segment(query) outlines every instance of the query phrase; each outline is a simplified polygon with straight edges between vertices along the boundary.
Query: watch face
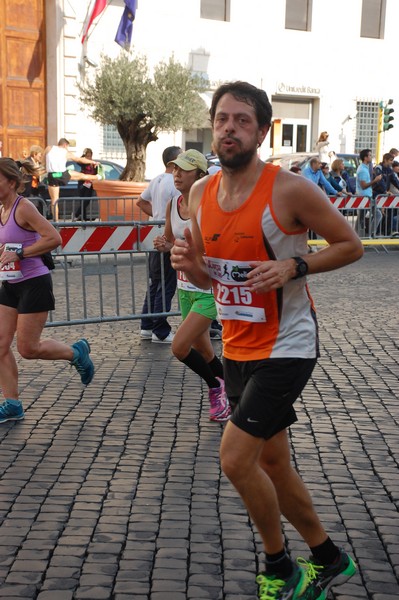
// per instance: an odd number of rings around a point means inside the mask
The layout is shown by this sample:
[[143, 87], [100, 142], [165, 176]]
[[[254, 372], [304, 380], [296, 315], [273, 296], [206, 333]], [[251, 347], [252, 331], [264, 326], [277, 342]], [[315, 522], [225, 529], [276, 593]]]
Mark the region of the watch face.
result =
[[299, 274], [304, 275], [307, 273], [307, 266], [305, 262], [303, 261], [304, 262], [300, 262], [297, 266], [297, 270]]
[[297, 279], [302, 277], [306, 275], [308, 271], [308, 266], [307, 264], [304, 260], [299, 257], [294, 257], [295, 260], [297, 264], [296, 265], [296, 270], [297, 276], [293, 279]]

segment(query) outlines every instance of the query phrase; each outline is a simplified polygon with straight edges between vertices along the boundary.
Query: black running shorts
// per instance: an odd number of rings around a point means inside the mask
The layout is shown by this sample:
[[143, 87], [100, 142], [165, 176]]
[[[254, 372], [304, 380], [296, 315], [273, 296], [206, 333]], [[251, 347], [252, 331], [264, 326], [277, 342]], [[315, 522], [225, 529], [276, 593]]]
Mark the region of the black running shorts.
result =
[[52, 186], [56, 186], [58, 187], [67, 185], [71, 178], [70, 172], [67, 170], [62, 173], [50, 172], [47, 177], [48, 181], [48, 185]]
[[52, 277], [49, 273], [41, 276], [31, 278], [18, 283], [11, 283], [7, 281], [3, 281], [0, 287], [0, 304], [16, 309], [19, 314], [25, 314], [45, 312], [55, 309], [55, 301], [53, 293]]
[[253, 436], [268, 439], [294, 423], [297, 419], [293, 404], [303, 390], [311, 375], [317, 359], [300, 359], [296, 358], [268, 359], [256, 361], [239, 362], [224, 358], [224, 371], [226, 391], [232, 408], [232, 415], [230, 420], [238, 427]]

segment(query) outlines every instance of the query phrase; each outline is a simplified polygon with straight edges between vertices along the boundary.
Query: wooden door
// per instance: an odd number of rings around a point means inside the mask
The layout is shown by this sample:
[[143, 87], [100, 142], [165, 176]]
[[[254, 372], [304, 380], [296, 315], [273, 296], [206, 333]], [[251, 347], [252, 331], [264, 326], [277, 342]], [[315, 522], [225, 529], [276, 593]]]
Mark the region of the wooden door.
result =
[[44, 0], [0, 0], [0, 142], [2, 142], [2, 156], [10, 156], [16, 159], [22, 157], [33, 143], [45, 147], [46, 134], [45, 43]]

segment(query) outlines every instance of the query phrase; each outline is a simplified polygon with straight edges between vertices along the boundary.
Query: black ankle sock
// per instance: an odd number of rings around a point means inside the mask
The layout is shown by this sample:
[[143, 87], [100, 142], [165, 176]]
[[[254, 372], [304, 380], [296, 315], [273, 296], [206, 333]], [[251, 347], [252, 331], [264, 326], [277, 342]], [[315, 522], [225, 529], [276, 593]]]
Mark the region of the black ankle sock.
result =
[[220, 379], [224, 379], [223, 371], [223, 367], [222, 363], [219, 358], [215, 355], [212, 360], [208, 363], [208, 365], [212, 372], [215, 377], [219, 377]]
[[293, 570], [293, 564], [285, 549], [275, 554], [266, 554], [266, 573], [269, 575], [275, 575], [284, 579], [288, 579], [291, 575]]
[[192, 370], [200, 376], [207, 384], [209, 388], [219, 387], [219, 382], [216, 378], [211, 369], [209, 364], [208, 364], [200, 353], [194, 349], [191, 349], [188, 355], [181, 361], [185, 364]]
[[311, 552], [313, 556], [318, 564], [327, 565], [331, 564], [338, 558], [340, 554], [340, 550], [332, 541], [329, 536], [325, 542], [315, 547], [310, 547]]

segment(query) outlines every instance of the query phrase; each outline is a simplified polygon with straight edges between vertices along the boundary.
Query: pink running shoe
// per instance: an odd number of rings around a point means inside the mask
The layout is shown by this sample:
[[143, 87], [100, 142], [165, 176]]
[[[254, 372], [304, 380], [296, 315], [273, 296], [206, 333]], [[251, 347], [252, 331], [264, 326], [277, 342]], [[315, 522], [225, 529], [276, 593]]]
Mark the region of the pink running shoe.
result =
[[210, 408], [209, 417], [211, 421], [223, 422], [227, 420], [231, 416], [231, 411], [229, 403], [225, 391], [225, 387], [224, 382], [221, 378], [217, 378], [221, 386], [217, 388], [209, 388], [209, 396]]

